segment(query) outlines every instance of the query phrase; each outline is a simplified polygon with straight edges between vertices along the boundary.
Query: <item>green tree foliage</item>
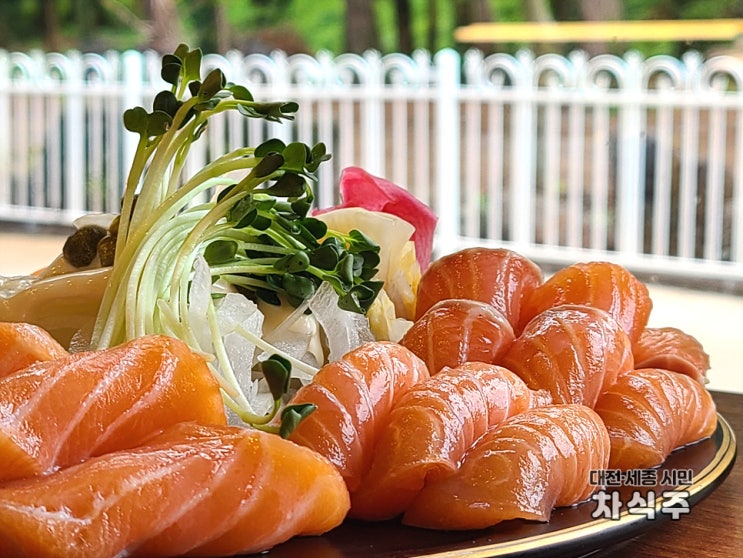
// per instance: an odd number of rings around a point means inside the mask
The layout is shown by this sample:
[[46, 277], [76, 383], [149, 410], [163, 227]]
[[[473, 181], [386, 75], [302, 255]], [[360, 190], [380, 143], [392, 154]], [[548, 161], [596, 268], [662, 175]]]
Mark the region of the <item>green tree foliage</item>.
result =
[[[354, 41], [353, 50], [360, 51], [374, 47], [384, 52], [410, 52], [419, 48], [434, 50], [454, 46], [453, 31], [459, 25], [488, 18], [497, 21], [523, 21], [530, 18], [564, 20], [574, 20], [584, 18], [589, 6], [596, 13], [597, 0], [367, 0], [134, 0], [0, 0], [0, 49], [25, 51], [34, 48], [53, 50], [77, 49], [85, 51], [158, 47], [154, 32], [167, 24], [175, 39], [199, 45], [206, 52], [223, 52], [234, 47], [246, 52], [268, 52], [277, 48], [290, 53], [301, 52], [314, 53], [321, 50], [339, 53], [350, 47], [347, 37], [352, 25], [360, 25], [359, 18], [369, 20], [364, 28], [378, 30], [361, 41]], [[739, 0], [606, 0], [602, 4], [611, 5], [629, 19], [654, 19], [743, 17], [743, 3]], [[649, 55], [658, 52], [676, 53], [687, 48], [704, 48], [709, 45], [652, 44], [633, 45]], [[178, 17], [165, 21], [154, 21], [158, 13], [168, 13], [162, 6], [175, 7]], [[348, 13], [349, 6], [363, 6], [372, 8]], [[498, 46], [512, 51], [521, 45]]]

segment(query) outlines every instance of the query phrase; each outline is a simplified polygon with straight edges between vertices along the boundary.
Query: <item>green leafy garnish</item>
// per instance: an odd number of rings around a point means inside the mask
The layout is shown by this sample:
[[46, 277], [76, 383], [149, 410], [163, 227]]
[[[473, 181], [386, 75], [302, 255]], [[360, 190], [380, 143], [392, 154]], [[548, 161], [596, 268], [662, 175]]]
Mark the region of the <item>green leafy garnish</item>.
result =
[[[345, 235], [328, 230], [322, 222], [310, 216], [317, 168], [331, 157], [322, 142], [313, 146], [271, 139], [255, 147], [241, 147], [218, 157], [189, 177], [183, 173], [191, 146], [201, 137], [211, 116], [230, 111], [271, 122], [291, 121], [299, 105], [290, 101], [257, 101], [246, 87], [228, 82], [219, 68], [201, 75], [202, 52], [180, 45], [173, 54], [163, 56], [161, 76], [170, 87], [155, 95], [151, 111], [136, 106], [123, 114], [124, 127], [140, 137], [126, 182], [116, 237], [112, 270], [93, 332], [92, 347], [105, 348], [142, 335], [162, 333], [180, 337], [195, 349], [203, 351], [222, 386], [226, 405], [250, 423], [265, 424], [276, 414], [287, 385], [282, 370], [308, 368], [302, 361], [281, 360], [280, 352], [249, 331], [243, 335], [260, 349], [279, 356], [263, 363], [264, 375], [276, 404], [268, 416], [255, 413], [230, 364], [214, 315], [217, 296], [210, 298], [207, 309], [212, 347], [203, 347], [189, 322], [190, 287], [196, 260], [205, 259], [212, 280], [231, 285], [250, 298], [274, 304], [288, 303], [297, 306], [309, 299], [323, 282], [329, 282], [338, 295], [341, 309], [366, 313], [382, 284], [373, 280], [379, 260], [379, 247], [357, 230]], [[299, 420], [306, 411], [287, 413], [291, 421]], [[220, 194], [206, 201], [216, 189]]]
[[313, 404], [302, 404], [300, 405], [289, 405], [284, 408], [281, 414], [281, 424], [278, 432], [283, 438], [287, 438], [293, 431], [301, 421], [314, 411], [317, 407]]

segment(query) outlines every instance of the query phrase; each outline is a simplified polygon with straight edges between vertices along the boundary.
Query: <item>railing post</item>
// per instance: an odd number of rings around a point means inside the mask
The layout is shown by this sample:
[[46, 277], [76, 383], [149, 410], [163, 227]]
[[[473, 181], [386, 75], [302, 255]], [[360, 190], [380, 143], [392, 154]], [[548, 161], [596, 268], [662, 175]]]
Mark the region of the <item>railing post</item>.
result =
[[453, 49], [445, 49], [437, 52], [434, 58], [436, 77], [436, 91], [435, 102], [436, 124], [435, 147], [436, 189], [433, 201], [434, 209], [438, 216], [436, 250], [437, 254], [441, 255], [452, 251], [454, 244], [461, 233], [461, 212], [460, 133], [459, 92], [461, 85], [460, 71], [461, 63], [459, 55]]
[[[144, 59], [141, 53], [131, 50], [122, 53], [122, 74], [123, 91], [122, 102], [124, 111], [137, 106], [142, 106], [144, 90], [143, 71]], [[128, 172], [134, 159], [139, 138], [136, 134], [124, 129], [122, 123], [122, 148], [123, 154], [121, 184], [121, 194], [123, 194]]]
[[[288, 99], [290, 86], [291, 82], [290, 69], [286, 53], [282, 51], [274, 51], [271, 55], [271, 60], [273, 63], [273, 72], [272, 95], [277, 99]], [[284, 122], [271, 122], [269, 125], [270, 137], [279, 139], [286, 143], [290, 143], [292, 141], [290, 128]]]
[[382, 70], [382, 62], [380, 54], [375, 51], [369, 51], [364, 54], [366, 78], [363, 106], [362, 125], [362, 137], [368, 139], [365, 143], [363, 150], [363, 167], [373, 175], [385, 175], [381, 146], [384, 140], [386, 124], [383, 108], [382, 92], [384, 84], [384, 76]]
[[619, 119], [620, 123], [618, 140], [617, 197], [617, 215], [616, 224], [617, 250], [626, 255], [634, 255], [642, 252], [640, 231], [645, 229], [641, 225], [641, 193], [644, 198], [644, 185], [641, 179], [641, 158], [645, 148], [645, 139], [643, 135], [640, 100], [642, 92], [642, 59], [640, 53], [630, 52], [625, 57], [626, 65], [621, 86], [625, 101], [619, 108]]
[[86, 212], [86, 195], [87, 182], [85, 168], [85, 151], [84, 147], [86, 130], [84, 116], [84, 103], [83, 94], [84, 86], [82, 68], [82, 58], [79, 52], [71, 51], [66, 54], [68, 62], [66, 80], [64, 87], [65, 91], [64, 110], [65, 117], [64, 144], [65, 159], [64, 164], [66, 209], [74, 214]]
[[11, 200], [11, 175], [10, 140], [10, 128], [11, 124], [10, 115], [10, 68], [8, 52], [0, 50], [0, 122], [4, 127], [4, 133], [0, 133], [0, 205], [9, 205]]
[[519, 72], [513, 85], [516, 91], [516, 100], [514, 106], [514, 117], [511, 129], [512, 136], [511, 157], [512, 181], [510, 187], [510, 208], [509, 227], [512, 233], [512, 240], [518, 247], [530, 244], [535, 237], [533, 208], [534, 197], [535, 153], [536, 149], [535, 144], [534, 114], [535, 110], [534, 89], [538, 84], [533, 83], [534, 68], [534, 58], [531, 52], [523, 51], [518, 54], [518, 68]]

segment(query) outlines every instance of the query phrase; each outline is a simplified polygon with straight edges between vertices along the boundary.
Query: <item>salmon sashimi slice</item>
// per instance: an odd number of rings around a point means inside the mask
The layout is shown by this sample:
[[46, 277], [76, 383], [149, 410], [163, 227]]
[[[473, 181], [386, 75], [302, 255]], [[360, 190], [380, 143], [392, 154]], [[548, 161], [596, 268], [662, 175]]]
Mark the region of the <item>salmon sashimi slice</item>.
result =
[[445, 367], [455, 367], [466, 362], [473, 361], [491, 363], [496, 362], [503, 357], [513, 342], [515, 337], [512, 327], [506, 318], [501, 312], [490, 305], [479, 301], [464, 299], [448, 299], [436, 303], [417, 319], [404, 335], [400, 342], [423, 360], [432, 376]]
[[290, 436], [291, 440], [315, 450], [329, 459], [338, 469], [351, 491], [358, 487], [371, 462], [376, 435], [386, 422], [393, 407], [402, 396], [415, 385], [429, 378], [429, 373], [423, 361], [407, 348], [396, 343], [379, 341], [366, 343], [321, 368], [310, 383], [300, 388], [292, 399], [291, 405], [314, 404], [317, 408], [300, 423]]
[[91, 456], [135, 446], [147, 437], [177, 422], [190, 420], [221, 424], [226, 423], [226, 414], [219, 387], [205, 361], [182, 341], [164, 336], [148, 336], [105, 350], [71, 354], [65, 357], [35, 364], [0, 380], [0, 481], [47, 473], [79, 462]]
[[592, 407], [601, 393], [616, 381], [617, 377], [631, 371], [634, 367], [631, 344], [627, 334], [608, 313], [595, 307], [567, 304], [548, 309], [536, 316], [516, 339], [500, 363], [520, 376], [531, 389], [547, 389], [552, 395], [555, 403], [578, 403]]
[[0, 377], [6, 376], [38, 362], [46, 361], [65, 356], [69, 353], [44, 329], [32, 324], [21, 322], [0, 322]]
[[610, 468], [626, 470], [653, 467], [661, 464], [674, 449], [699, 441], [713, 434], [717, 424], [716, 406], [710, 393], [698, 382], [686, 375], [666, 370], [645, 368], [636, 370], [622, 377], [598, 399], [595, 409], [606, 425], [611, 439], [611, 449]]
[[433, 529], [462, 530], [486, 528], [505, 520], [518, 518], [547, 522], [554, 507], [568, 506], [586, 500], [598, 488], [591, 483], [591, 471], [605, 469], [609, 461], [610, 443], [606, 428], [598, 415], [591, 409], [582, 405], [548, 405], [532, 409], [511, 417], [482, 436], [465, 455], [461, 467], [454, 475], [426, 485], [403, 516], [403, 524]]
[[511, 371], [495, 365], [476, 362], [470, 362], [455, 368], [447, 368], [425, 382], [418, 384], [404, 395], [393, 409], [386, 424], [378, 436], [371, 467], [360, 486], [351, 496], [352, 505], [350, 516], [367, 520], [390, 519], [404, 512], [426, 483], [455, 473], [464, 454], [488, 429], [514, 415], [536, 406], [545, 405], [551, 402], [549, 393], [531, 391], [522, 380]]
[[671, 327], [662, 327], [660, 328], [646, 328], [633, 346], [633, 355], [636, 368], [659, 368], [669, 370], [687, 375], [705, 385], [707, 373], [710, 368], [710, 358], [699, 341], [693, 336], [677, 328]]
[[442, 256], [433, 262], [423, 274], [418, 287], [416, 306], [416, 319], [420, 317], [432, 306], [439, 301], [453, 298], [478, 300], [490, 304], [503, 313], [517, 333], [523, 298], [543, 282], [542, 271], [534, 262], [514, 251], [502, 248], [472, 247]]
[[606, 311], [619, 323], [634, 343], [647, 325], [652, 308], [652, 301], [646, 285], [624, 267], [610, 262], [595, 261], [570, 265], [559, 270], [536, 289], [529, 293], [523, 305], [521, 317], [521, 327], [539, 313], [551, 307], [563, 304], [577, 304], [593, 306]]
[[234, 426], [179, 423], [134, 449], [108, 453], [43, 477], [13, 481], [0, 487], [0, 555], [5, 557], [76, 558], [127, 556], [174, 556], [183, 554], [221, 556], [264, 551], [296, 535], [319, 535], [342, 523], [350, 504], [346, 486], [332, 464], [314, 452], [272, 434]]

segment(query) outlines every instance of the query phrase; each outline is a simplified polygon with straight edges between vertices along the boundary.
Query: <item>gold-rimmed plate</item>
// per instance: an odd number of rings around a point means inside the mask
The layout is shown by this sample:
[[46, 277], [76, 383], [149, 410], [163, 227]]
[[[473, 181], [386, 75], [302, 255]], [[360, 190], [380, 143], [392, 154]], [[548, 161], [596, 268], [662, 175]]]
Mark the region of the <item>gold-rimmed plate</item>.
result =
[[393, 521], [373, 523], [350, 521], [322, 537], [298, 537], [274, 548], [268, 554], [269, 558], [404, 558], [485, 558], [526, 556], [533, 557], [580, 557], [627, 540], [657, 526], [658, 522], [670, 519], [683, 521], [686, 515], [693, 513], [693, 506], [717, 488], [733, 467], [737, 451], [735, 435], [725, 418], [718, 414], [718, 425], [712, 437], [672, 453], [660, 467], [630, 479], [624, 478], [614, 486], [613, 479], [609, 477], [601, 513], [598, 500], [594, 499], [572, 507], [554, 510], [549, 523], [539, 523], [516, 520], [505, 522], [486, 530], [462, 532], [431, 531], [407, 527]]

